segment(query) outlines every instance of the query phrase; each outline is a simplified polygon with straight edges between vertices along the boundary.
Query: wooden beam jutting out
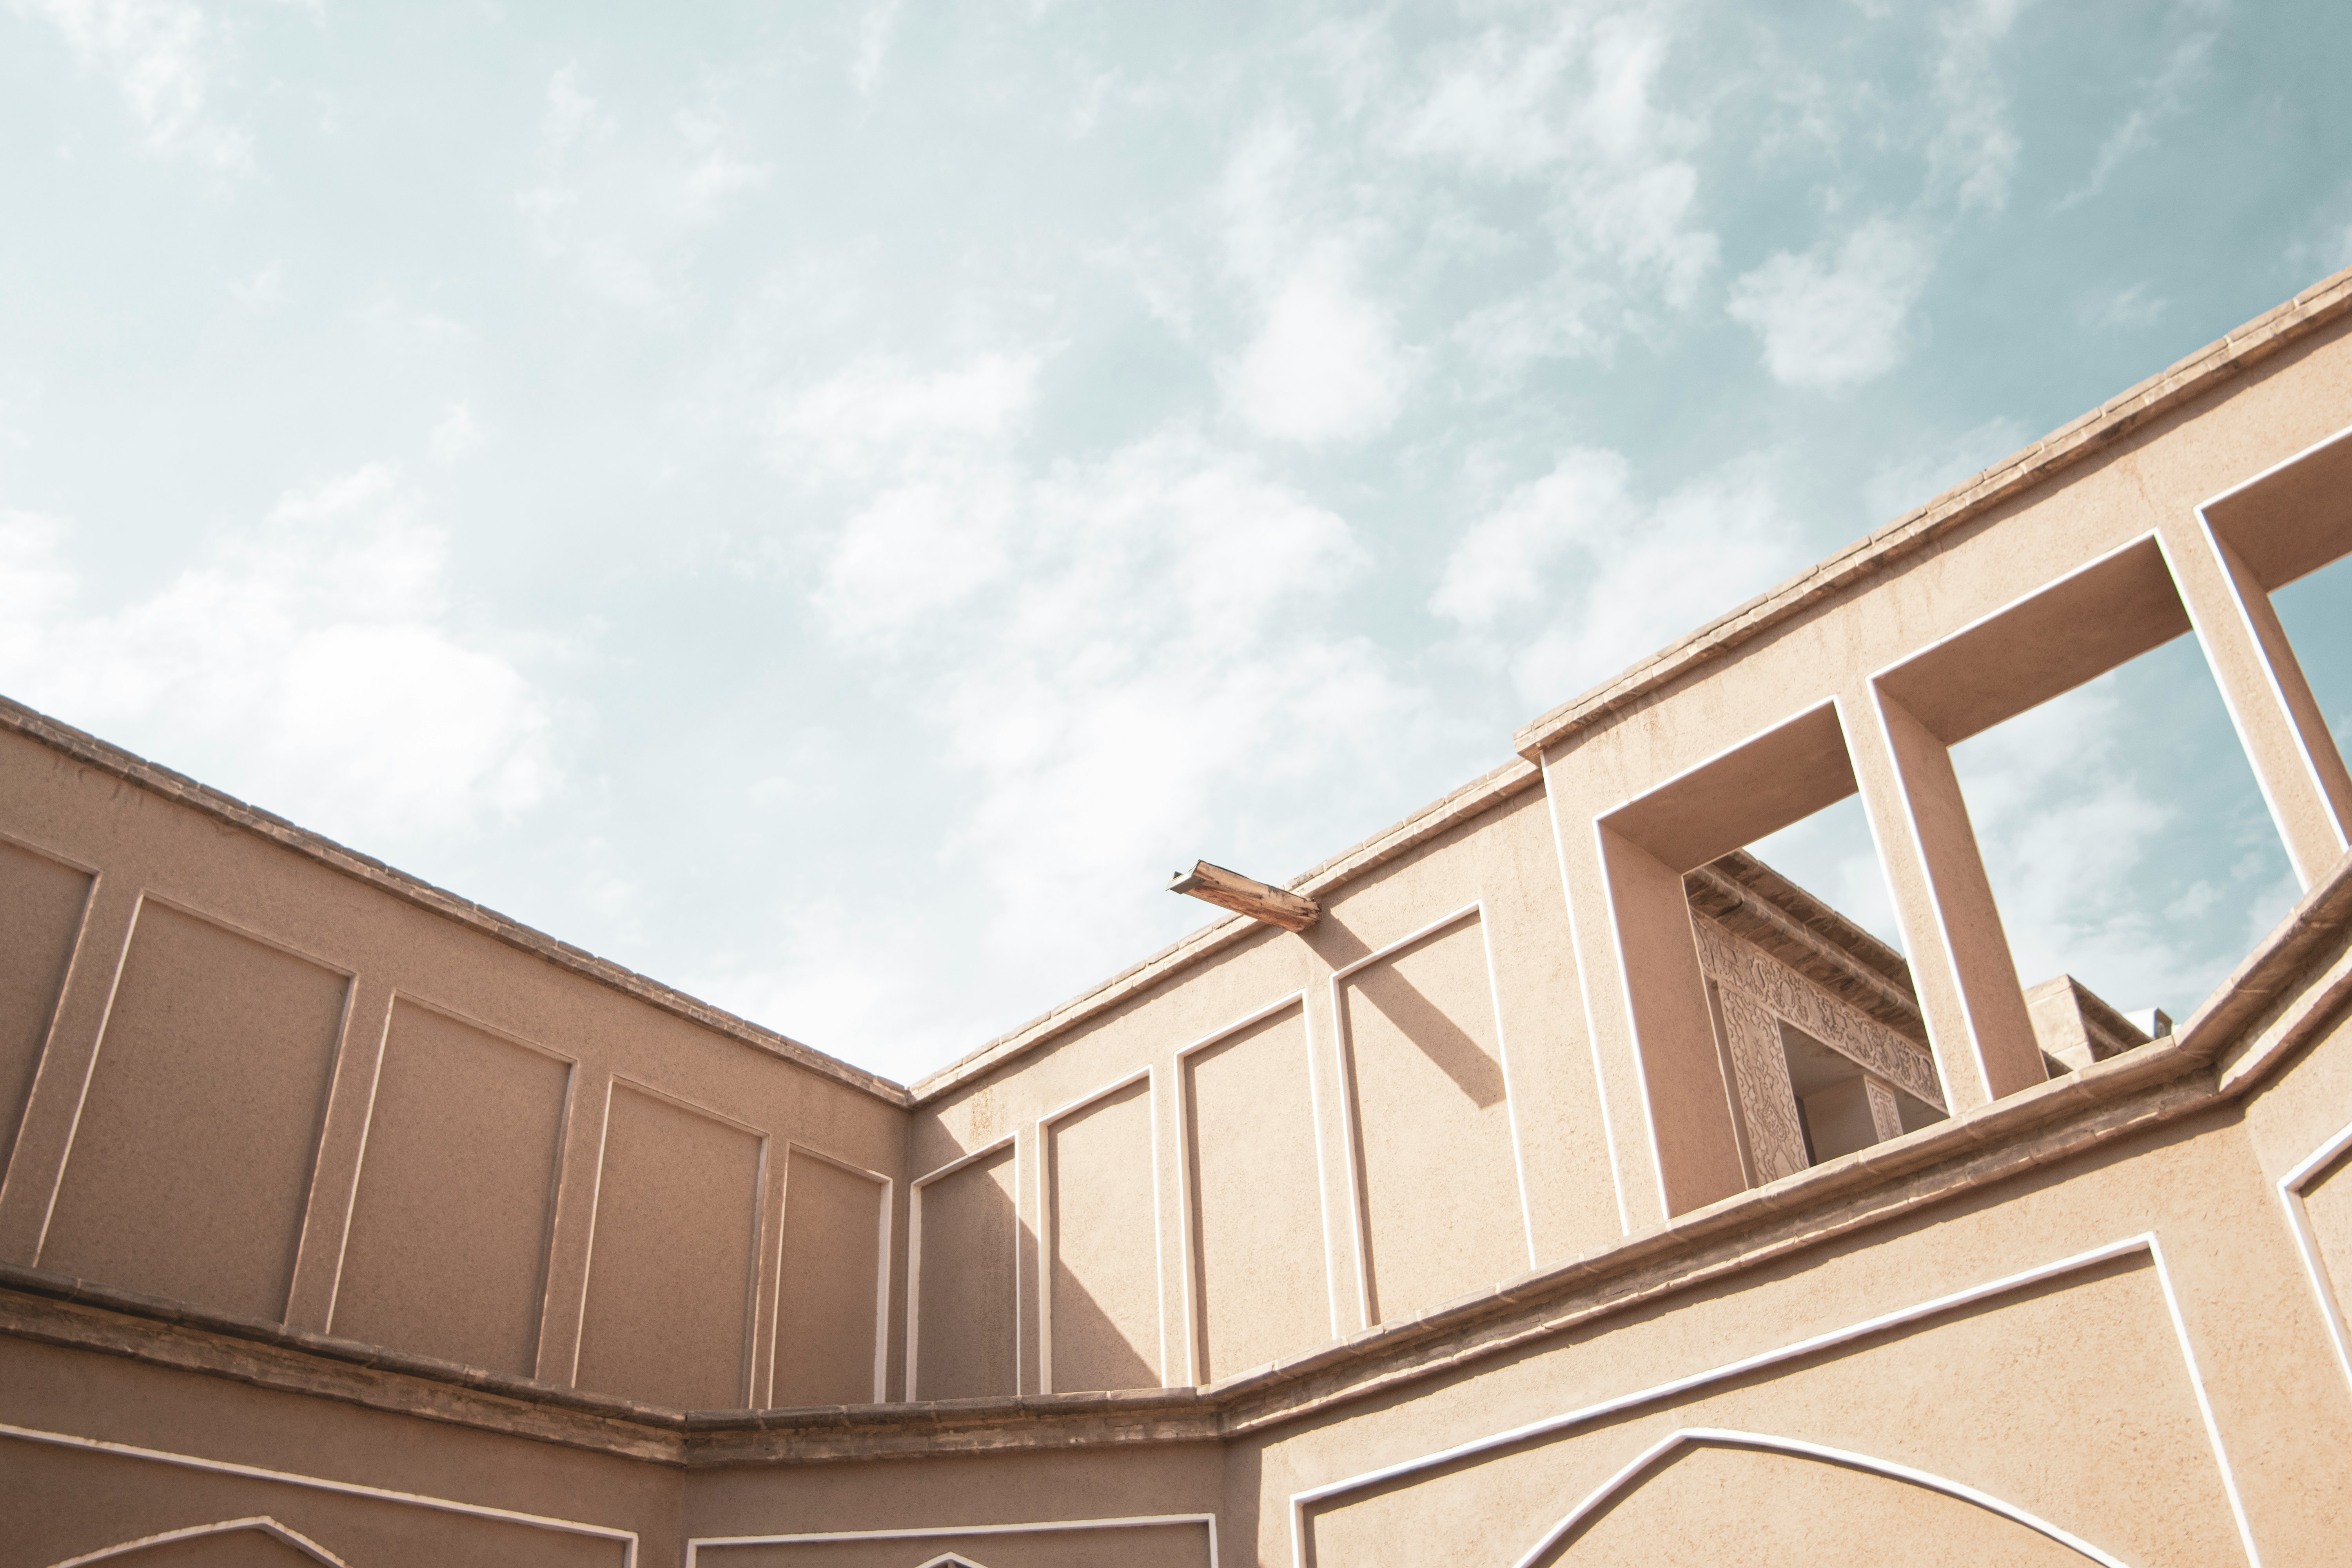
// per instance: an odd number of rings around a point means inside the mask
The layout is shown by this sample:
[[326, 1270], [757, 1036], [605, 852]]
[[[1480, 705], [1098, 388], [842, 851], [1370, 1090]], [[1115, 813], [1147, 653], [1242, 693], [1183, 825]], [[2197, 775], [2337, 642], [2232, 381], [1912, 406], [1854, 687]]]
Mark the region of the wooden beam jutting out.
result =
[[1168, 886], [1171, 891], [1185, 894], [1295, 932], [1303, 931], [1320, 918], [1321, 907], [1316, 900], [1243, 876], [1202, 860], [1190, 872], [1176, 873]]

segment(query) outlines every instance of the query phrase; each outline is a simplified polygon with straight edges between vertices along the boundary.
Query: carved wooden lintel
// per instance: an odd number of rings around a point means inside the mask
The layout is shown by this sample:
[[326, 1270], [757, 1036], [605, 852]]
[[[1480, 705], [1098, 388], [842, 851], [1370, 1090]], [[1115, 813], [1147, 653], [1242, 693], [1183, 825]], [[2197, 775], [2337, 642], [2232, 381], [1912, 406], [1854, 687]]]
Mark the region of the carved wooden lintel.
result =
[[1185, 894], [1295, 932], [1307, 929], [1319, 919], [1322, 908], [1316, 900], [1243, 876], [1202, 860], [1190, 872], [1176, 873], [1168, 886], [1171, 891]]
[[1945, 1106], [1933, 1059], [1927, 1051], [1832, 994], [1813, 982], [1725, 931], [1715, 921], [1702, 916], [1693, 921], [1702, 972], [1726, 991], [1736, 991], [1752, 998], [1777, 1018], [1783, 1019], [1869, 1072], [1940, 1110]]

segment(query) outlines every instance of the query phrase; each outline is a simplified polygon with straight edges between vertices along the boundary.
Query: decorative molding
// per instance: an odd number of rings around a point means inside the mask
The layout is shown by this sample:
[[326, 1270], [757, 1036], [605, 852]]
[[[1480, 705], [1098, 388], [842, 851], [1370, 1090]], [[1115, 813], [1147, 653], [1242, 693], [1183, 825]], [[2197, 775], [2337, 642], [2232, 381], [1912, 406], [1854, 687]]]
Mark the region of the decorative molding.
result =
[[622, 1568], [636, 1568], [638, 1534], [625, 1529], [452, 1500], [110, 1441], [0, 1423], [0, 1437], [59, 1447], [392, 1503], [611, 1542], [622, 1548]]
[[2347, 1323], [2345, 1308], [2322, 1254], [2310, 1222], [2305, 1189], [2352, 1146], [2352, 1123], [2348, 1123], [2277, 1180], [2276, 1189], [2304, 1268], [2314, 1291], [2340, 1369], [2352, 1384], [2352, 1323]]
[[308, 1537], [265, 1515], [250, 1517], [159, 1532], [61, 1561], [52, 1568], [74, 1568], [165, 1544], [249, 1530], [280, 1542], [330, 1568], [349, 1568], [344, 1561]]
[[1037, 1268], [1040, 1393], [1055, 1394], [1052, 1350], [1052, 1288], [1059, 1231], [1057, 1209], [1053, 1188], [1058, 1173], [1048, 1129], [1140, 1080], [1147, 1086], [1145, 1098], [1150, 1126], [1148, 1146], [1152, 1190], [1152, 1229], [1160, 1386], [1169, 1386], [1168, 1373], [1163, 1224], [1160, 1175], [1157, 1064], [1147, 1064], [1093, 1091], [1040, 1116], [1034, 1124], [1036, 1147], [1039, 1264]]
[[[1748, 1378], [1829, 1351], [2140, 1253], [2147, 1255], [2158, 1281], [2250, 1568], [2261, 1568], [2230, 1462], [2221, 1439], [2158, 1237], [2152, 1231], [2126, 1238], [1708, 1369], [1292, 1494], [1288, 1510], [1294, 1568], [1307, 1568], [1306, 1537], [1307, 1510], [1318, 1504], [1428, 1470], [1448, 1468], [1543, 1437], [1555, 1437], [1646, 1406], [1676, 1401], [1717, 1384]], [[1635, 1471], [1629, 1467], [1570, 1517], [1570, 1523]]]
[[1021, 1187], [1021, 1148], [1017, 1131], [944, 1164], [909, 1183], [908, 1256], [905, 1374], [908, 1402], [920, 1401], [918, 1377], [922, 1252], [922, 1199], [927, 1186], [1010, 1147], [1013, 1153], [1013, 1262], [1014, 1394], [1018, 1395], [1021, 1370], [1021, 1338], [1024, 1315], [1022, 1310], [1019, 1201]]
[[1193, 1213], [1193, 1194], [1202, 1175], [1193, 1160], [1192, 1131], [1196, 1111], [1186, 1091], [1185, 1059], [1297, 1007], [1299, 1014], [1309, 1085], [1309, 1136], [1316, 1152], [1318, 1197], [1324, 1244], [1322, 1268], [1326, 1280], [1331, 1340], [1339, 1338], [1336, 1283], [1331, 1268], [1329, 1200], [1322, 1161], [1319, 1103], [1313, 1086], [1315, 1047], [1305, 988], [1287, 994], [1178, 1049], [1171, 1058], [1179, 1152], [1179, 1202], [1181, 1282], [1185, 1306], [1185, 1367], [1187, 1381], [1195, 1386], [1204, 1384], [1198, 1343], [1201, 1320], [1206, 1315], [1206, 1300], [1200, 1279], [1198, 1216]]
[[1615, 1499], [1670, 1454], [1687, 1447], [1723, 1447], [1783, 1454], [1871, 1473], [1946, 1495], [2002, 1516], [2072, 1550], [2104, 1568], [2129, 1568], [2120, 1560], [2023, 1509], [1972, 1487], [1923, 1470], [1850, 1451], [1786, 1437], [1717, 1428], [1683, 1428], [1653, 1445], [1579, 1504], [1514, 1563], [1514, 1568], [1534, 1568], [1549, 1549]]
[[[686, 1544], [685, 1568], [698, 1568], [699, 1552], [734, 1547], [809, 1544], [819, 1545], [873, 1541], [932, 1540], [962, 1537], [1178, 1527], [1198, 1524], [1206, 1530], [1207, 1568], [1219, 1568], [1215, 1513], [1185, 1513], [1166, 1515], [1053, 1521], [1021, 1523], [924, 1527], [908, 1529], [689, 1538]], [[929, 1560], [922, 1568], [962, 1561], [951, 1552]]]
[[1736, 991], [1769, 1014], [1790, 1024], [1864, 1068], [1939, 1110], [1946, 1109], [1931, 1053], [1835, 997], [1813, 981], [1731, 935], [1711, 918], [1701, 916], [1692, 921], [1702, 972], [1729, 993]]

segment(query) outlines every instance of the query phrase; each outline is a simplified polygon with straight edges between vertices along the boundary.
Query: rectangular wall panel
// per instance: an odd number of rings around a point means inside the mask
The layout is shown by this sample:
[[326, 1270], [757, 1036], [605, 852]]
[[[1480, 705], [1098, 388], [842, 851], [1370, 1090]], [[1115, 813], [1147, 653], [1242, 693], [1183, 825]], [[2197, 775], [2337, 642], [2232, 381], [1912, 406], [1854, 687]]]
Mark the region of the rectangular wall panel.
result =
[[1141, 1079], [1052, 1123], [1045, 1131], [1052, 1248], [1045, 1268], [1050, 1300], [1048, 1367], [1051, 1392], [1150, 1388], [1160, 1386], [1160, 1290], [1150, 1080]]
[[1304, 1008], [1296, 1006], [1184, 1058], [1185, 1132], [1200, 1376], [1208, 1383], [1313, 1348], [1329, 1339], [1329, 1316]]
[[42, 1267], [262, 1319], [279, 1319], [285, 1308], [344, 1006], [346, 977], [310, 962], [151, 900], [140, 907], [39, 1263]]
[[1525, 1271], [1528, 1264], [1506, 1085], [1480, 920], [1475, 915], [1350, 975], [1340, 988], [1348, 1034], [1373, 1321], [1399, 1320]]
[[775, 1383], [770, 1403], [779, 1406], [867, 1403], [876, 1400], [875, 1370], [884, 1183], [794, 1149], [787, 1167]]
[[760, 1137], [739, 1127], [615, 1081], [612, 1089], [599, 1181], [576, 1383], [583, 1388], [680, 1409], [740, 1407], [748, 1402], [747, 1373], [762, 1150]]
[[0, 840], [0, 1170], [5, 1167], [79, 934], [90, 887], [89, 875], [11, 843]]
[[392, 1010], [331, 1324], [335, 1334], [520, 1375], [534, 1372], [556, 1162], [571, 1071], [569, 1064], [401, 1000]]
[[937, 1399], [1016, 1394], [1019, 1233], [1015, 1151], [1009, 1145], [919, 1187], [919, 1265], [912, 1398]]

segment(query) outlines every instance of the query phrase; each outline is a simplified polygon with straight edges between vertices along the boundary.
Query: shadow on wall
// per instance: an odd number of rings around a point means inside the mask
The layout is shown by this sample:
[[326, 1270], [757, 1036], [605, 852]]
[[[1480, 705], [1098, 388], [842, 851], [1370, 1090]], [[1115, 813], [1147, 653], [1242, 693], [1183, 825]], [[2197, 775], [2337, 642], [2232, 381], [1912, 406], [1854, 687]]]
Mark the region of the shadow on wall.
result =
[[[1370, 1003], [1482, 1110], [1501, 1104], [1507, 1095], [1502, 1072], [1495, 1059], [1394, 966], [1381, 965], [1360, 971], [1350, 981], [1354, 993]], [[1317, 947], [1334, 969], [1344, 969], [1368, 957], [1373, 950], [1328, 916], [1320, 924]]]

